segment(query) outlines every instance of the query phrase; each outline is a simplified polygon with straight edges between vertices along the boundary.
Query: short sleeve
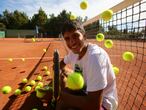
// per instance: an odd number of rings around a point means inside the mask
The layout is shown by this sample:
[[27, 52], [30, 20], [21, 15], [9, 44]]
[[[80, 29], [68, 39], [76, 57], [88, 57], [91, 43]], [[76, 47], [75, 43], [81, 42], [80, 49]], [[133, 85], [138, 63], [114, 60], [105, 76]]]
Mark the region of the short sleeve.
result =
[[87, 91], [90, 92], [97, 91], [103, 89], [107, 86], [107, 69], [108, 71], [107, 66], [108, 68], [107, 63], [108, 58], [107, 58], [106, 54], [102, 53], [99, 54], [92, 54], [90, 57], [89, 64], [90, 64], [88, 69], [89, 71], [87, 79]]

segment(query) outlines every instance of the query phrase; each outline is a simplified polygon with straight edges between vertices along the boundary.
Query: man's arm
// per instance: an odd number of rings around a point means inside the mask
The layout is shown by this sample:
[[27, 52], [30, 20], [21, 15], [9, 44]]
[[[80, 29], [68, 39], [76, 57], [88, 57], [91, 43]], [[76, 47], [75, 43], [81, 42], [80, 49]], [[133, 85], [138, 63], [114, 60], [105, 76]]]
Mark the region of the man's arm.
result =
[[59, 103], [58, 101], [58, 106], [59, 106], [61, 107], [57, 107], [57, 110], [62, 110], [58, 108], [62, 107], [61, 106], [66, 107], [73, 107], [80, 108], [82, 110], [100, 110], [101, 105], [102, 101], [102, 96], [103, 90], [98, 90], [100, 91], [93, 92], [89, 92], [87, 96], [78, 96], [70, 94], [66, 92], [61, 92], [60, 101]]

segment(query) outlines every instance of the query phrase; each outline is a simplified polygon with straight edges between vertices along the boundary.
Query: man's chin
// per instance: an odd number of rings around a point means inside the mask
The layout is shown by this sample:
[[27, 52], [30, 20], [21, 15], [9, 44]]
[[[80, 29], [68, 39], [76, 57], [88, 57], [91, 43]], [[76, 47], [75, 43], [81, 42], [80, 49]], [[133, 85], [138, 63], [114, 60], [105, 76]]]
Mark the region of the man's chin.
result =
[[79, 54], [81, 52], [73, 50], [71, 51], [75, 54]]

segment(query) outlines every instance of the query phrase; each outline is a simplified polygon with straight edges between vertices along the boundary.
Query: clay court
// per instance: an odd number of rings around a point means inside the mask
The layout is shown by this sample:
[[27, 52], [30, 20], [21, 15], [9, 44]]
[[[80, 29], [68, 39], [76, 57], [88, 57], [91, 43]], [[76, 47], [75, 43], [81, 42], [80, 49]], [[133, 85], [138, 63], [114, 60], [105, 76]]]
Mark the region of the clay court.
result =
[[[14, 93], [15, 89], [19, 88], [23, 90], [23, 88], [28, 84], [21, 84], [22, 79], [25, 78], [32, 79], [36, 79], [37, 75], [42, 75], [44, 84], [49, 84], [53, 77], [53, 67], [52, 69], [53, 61], [53, 54], [55, 49], [59, 49], [60, 59], [64, 57], [68, 53], [63, 40], [57, 39], [39, 39], [35, 42], [32, 42], [31, 39], [0, 39], [0, 48], [1, 46], [0, 53], [0, 75], [1, 73], [0, 82], [0, 88], [6, 85], [10, 85], [12, 88], [12, 92], [9, 94], [3, 95], [5, 94], [0, 93], [1, 100], [0, 103], [0, 110], [30, 110], [33, 108], [37, 108], [42, 110], [45, 109], [46, 103], [41, 100], [37, 98], [33, 87], [32, 91], [27, 93], [23, 92], [20, 96], [15, 96]], [[114, 47], [111, 49], [106, 49], [103, 44], [103, 42], [99, 43], [95, 39], [86, 40], [89, 42], [95, 43], [99, 45], [105, 49], [109, 54], [113, 65], [119, 67], [120, 71], [119, 75], [117, 75], [117, 87], [118, 91], [119, 105], [118, 110], [146, 110], [146, 95], [145, 97], [146, 89], [146, 73], [145, 75], [146, 69], [146, 49], [146, 43], [141, 42], [137, 42], [123, 41], [114, 40]], [[122, 58], [122, 53], [128, 50], [132, 51], [135, 55], [134, 61], [130, 62], [125, 62]], [[46, 76], [44, 73], [43, 66], [47, 66], [52, 75]], [[13, 60], [11, 63], [8, 59], [13, 58]], [[136, 44], [139, 48], [132, 46]], [[44, 49], [48, 50], [45, 52], [42, 50]], [[25, 61], [22, 61], [22, 58], [25, 58]]]

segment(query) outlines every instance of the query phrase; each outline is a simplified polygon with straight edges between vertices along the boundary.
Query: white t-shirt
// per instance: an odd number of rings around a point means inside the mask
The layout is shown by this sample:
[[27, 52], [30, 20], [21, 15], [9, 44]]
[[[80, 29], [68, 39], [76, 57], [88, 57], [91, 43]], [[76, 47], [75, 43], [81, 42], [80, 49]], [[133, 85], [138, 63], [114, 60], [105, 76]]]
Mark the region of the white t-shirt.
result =
[[102, 103], [105, 108], [109, 110], [116, 110], [117, 108], [118, 102], [116, 86], [116, 78], [112, 68], [111, 62], [107, 53], [100, 47], [98, 45], [89, 43], [88, 46], [87, 50], [84, 56], [79, 60], [78, 59], [78, 54], [74, 54], [71, 50], [67, 56], [65, 56], [64, 61], [65, 64], [71, 64], [71, 65], [73, 69], [75, 68], [75, 64], [78, 64], [81, 69], [82, 69], [82, 73], [87, 87], [86, 90], [87, 92], [91, 92], [96, 91], [103, 89], [103, 103]]

